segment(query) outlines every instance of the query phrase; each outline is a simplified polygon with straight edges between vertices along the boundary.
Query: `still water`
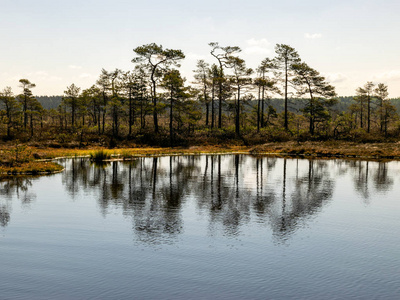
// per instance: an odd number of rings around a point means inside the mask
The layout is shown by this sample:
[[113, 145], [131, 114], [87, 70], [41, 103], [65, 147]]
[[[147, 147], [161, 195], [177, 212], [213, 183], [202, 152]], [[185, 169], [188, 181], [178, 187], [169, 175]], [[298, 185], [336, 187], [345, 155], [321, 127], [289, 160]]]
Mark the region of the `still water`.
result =
[[59, 174], [35, 178], [17, 178], [0, 181], [0, 299], [400, 299], [400, 162], [286, 159], [240, 155], [206, 156], [147, 157], [128, 162], [118, 162], [97, 166], [84, 159], [61, 160], [66, 170]]

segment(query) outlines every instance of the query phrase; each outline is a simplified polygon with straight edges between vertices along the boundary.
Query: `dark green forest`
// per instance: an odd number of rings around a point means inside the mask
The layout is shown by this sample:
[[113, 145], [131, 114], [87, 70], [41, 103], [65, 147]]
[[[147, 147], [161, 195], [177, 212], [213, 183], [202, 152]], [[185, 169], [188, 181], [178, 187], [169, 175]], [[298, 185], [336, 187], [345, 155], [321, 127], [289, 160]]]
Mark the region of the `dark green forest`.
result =
[[354, 91], [354, 96], [338, 96], [334, 87], [316, 70], [303, 61], [295, 49], [286, 44], [276, 44], [274, 57], [266, 58], [254, 69], [247, 67], [245, 62], [240, 56], [241, 48], [234, 46], [222, 46], [217, 43], [210, 43], [209, 61], [199, 60], [193, 71], [193, 80], [189, 82], [181, 76], [179, 68], [186, 55], [179, 49], [168, 49], [154, 43], [135, 47], [132, 54], [132, 69], [127, 71], [102, 69], [97, 80], [90, 88], [82, 89], [73, 83], [65, 87], [64, 95], [48, 96], [34, 96], [35, 83], [25, 78], [19, 80], [19, 91], [12, 91], [9, 86], [0, 91], [0, 137], [5, 141], [34, 141], [51, 145], [77, 145], [82, 146], [98, 143], [112, 147], [123, 141], [144, 145], [181, 146], [229, 143], [250, 145], [276, 141], [299, 140], [328, 140], [381, 141], [399, 138], [400, 132], [399, 111], [400, 99], [389, 99], [388, 86], [383, 83], [366, 82]]

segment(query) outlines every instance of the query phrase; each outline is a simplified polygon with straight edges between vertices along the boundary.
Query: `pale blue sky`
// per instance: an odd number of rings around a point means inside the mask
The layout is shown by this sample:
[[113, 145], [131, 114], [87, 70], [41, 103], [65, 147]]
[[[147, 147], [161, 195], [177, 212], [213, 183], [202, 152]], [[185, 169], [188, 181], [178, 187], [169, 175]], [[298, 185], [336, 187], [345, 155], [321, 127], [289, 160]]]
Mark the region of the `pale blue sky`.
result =
[[133, 68], [131, 60], [134, 56], [132, 49], [140, 45], [155, 42], [165, 47], [183, 50], [187, 57], [182, 65], [181, 71], [189, 80], [198, 58], [202, 58], [211, 63], [213, 59], [209, 54], [208, 42], [217, 41], [222, 45], [240, 46], [243, 51], [240, 55], [246, 60], [248, 66], [255, 68], [264, 57], [273, 57], [275, 43], [284, 43], [296, 48], [303, 60], [329, 78], [340, 95], [352, 95], [357, 87], [368, 81], [388, 83], [391, 98], [400, 96], [400, 60], [398, 56], [400, 45], [399, 35], [400, 31], [400, 0], [386, 0], [343, 0], [332, 1], [314, 0], [246, 1], [224, 0], [182, 1], [178, 0], [162, 1], [83, 0], [79, 1], [39, 0], [0, 0], [0, 89], [10, 85], [17, 94], [19, 79], [26, 78], [37, 84], [34, 94], [41, 95], [61, 94], [71, 82], [83, 88], [89, 88], [96, 80], [102, 68], [109, 70], [117, 68], [128, 70]]

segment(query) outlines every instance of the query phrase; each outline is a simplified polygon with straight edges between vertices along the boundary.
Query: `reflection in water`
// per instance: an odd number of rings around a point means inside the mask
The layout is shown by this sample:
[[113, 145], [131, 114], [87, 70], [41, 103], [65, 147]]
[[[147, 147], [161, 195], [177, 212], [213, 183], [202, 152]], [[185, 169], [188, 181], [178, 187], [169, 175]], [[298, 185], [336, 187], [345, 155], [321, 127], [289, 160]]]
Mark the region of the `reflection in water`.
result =
[[[207, 214], [209, 222], [208, 230], [210, 235], [223, 234], [227, 236], [237, 236], [251, 218], [256, 218], [258, 223], [269, 224], [277, 240], [285, 240], [308, 219], [317, 213], [332, 197], [335, 187], [335, 177], [350, 173], [353, 179], [355, 189], [367, 205], [372, 193], [385, 192], [392, 189], [394, 182], [389, 170], [389, 163], [364, 161], [279, 159], [272, 157], [253, 157], [242, 155], [206, 155], [204, 156], [180, 156], [141, 158], [128, 162], [113, 162], [106, 164], [94, 164], [83, 158], [64, 160], [65, 170], [61, 175], [64, 186], [73, 199], [80, 191], [96, 193], [101, 213], [104, 217], [114, 209], [122, 209], [125, 215], [132, 218], [133, 229], [138, 239], [152, 244], [174, 241], [183, 230], [182, 208], [186, 201], [194, 199], [199, 214]], [[10, 222], [11, 208], [10, 201], [16, 196], [24, 206], [29, 206], [36, 195], [29, 190], [32, 183], [31, 177], [9, 177], [0, 179], [0, 226], [5, 227]]]
[[8, 177], [0, 178], [0, 194], [1, 198], [11, 199], [15, 194], [24, 204], [28, 204], [36, 198], [35, 194], [29, 192], [29, 188], [32, 186], [32, 182], [31, 177], [16, 176], [14, 177]]
[[388, 190], [393, 184], [393, 179], [388, 175], [388, 171], [387, 162], [379, 162], [377, 171], [375, 172], [374, 177], [374, 181], [376, 190], [379, 191], [384, 192]]
[[241, 155], [200, 155], [194, 156], [147, 157], [128, 162], [113, 162], [96, 166], [86, 159], [61, 159], [66, 171], [52, 176], [0, 179], [0, 287], [2, 299], [130, 299], [133, 295], [141, 299], [207, 299], [216, 297], [220, 299], [371, 299], [397, 299], [399, 294], [400, 238], [395, 230], [400, 226], [398, 192], [400, 162], [385, 163], [358, 161], [290, 159]]
[[356, 166], [354, 172], [355, 170], [355, 174], [354, 181], [356, 190], [357, 190], [364, 199], [368, 199], [370, 196], [368, 184], [369, 167], [369, 163], [368, 161], [364, 162], [359, 161]]
[[3, 227], [7, 226], [8, 223], [10, 219], [9, 207], [5, 205], [1, 205], [3, 206], [0, 206], [0, 226]]
[[[338, 160], [336, 164], [338, 165], [340, 171], [337, 175], [344, 175], [349, 169], [353, 177], [354, 184], [354, 188], [358, 193], [364, 200], [367, 205], [371, 197], [371, 193], [380, 192], [384, 192], [388, 191], [392, 189], [394, 183], [393, 179], [389, 174], [388, 162], [355, 161]], [[371, 180], [374, 186], [369, 185]]]
[[[242, 155], [179, 156], [142, 158], [129, 162], [113, 162], [107, 165], [97, 166], [84, 159], [66, 160], [66, 170], [62, 176], [67, 191], [73, 196], [81, 190], [98, 192], [97, 198], [101, 212], [105, 217], [113, 208], [121, 208], [125, 215], [132, 218], [133, 230], [138, 240], [152, 244], [173, 242], [183, 230], [182, 207], [188, 201], [194, 199], [199, 214], [208, 214], [210, 235], [221, 234], [234, 237], [240, 234], [241, 227], [246, 225], [251, 218], [257, 218], [257, 222], [269, 225], [278, 241], [285, 241], [312, 216], [319, 212], [324, 205], [331, 199], [335, 186], [335, 176], [340, 176], [348, 172], [352, 172], [356, 189], [364, 199], [368, 199], [371, 188], [380, 191], [388, 190], [393, 183], [388, 171], [387, 163], [334, 160], [330, 161], [318, 160], [282, 159], [267, 157], [253, 157]], [[368, 178], [374, 182], [373, 188], [369, 185]]]
[[[324, 161], [318, 161], [310, 160], [307, 162], [308, 166], [303, 173], [299, 173], [298, 160], [296, 162], [295, 175], [292, 179], [293, 188], [288, 198], [286, 196], [286, 164], [287, 160], [284, 158], [284, 164], [282, 205], [282, 209], [280, 218], [280, 222], [277, 220], [272, 222], [274, 230], [278, 236], [283, 238], [290, 233], [296, 230], [302, 220], [306, 219], [310, 216], [319, 211], [323, 204], [332, 198], [334, 187], [334, 182], [328, 169], [328, 164]], [[273, 217], [278, 218], [279, 212], [273, 215]]]
[[10, 221], [11, 207], [11, 201], [15, 195], [21, 202], [24, 207], [29, 207], [30, 203], [36, 198], [35, 194], [30, 192], [29, 189], [32, 185], [31, 177], [26, 177], [17, 176], [13, 177], [8, 177], [0, 178], [0, 226], [3, 227], [7, 226]]

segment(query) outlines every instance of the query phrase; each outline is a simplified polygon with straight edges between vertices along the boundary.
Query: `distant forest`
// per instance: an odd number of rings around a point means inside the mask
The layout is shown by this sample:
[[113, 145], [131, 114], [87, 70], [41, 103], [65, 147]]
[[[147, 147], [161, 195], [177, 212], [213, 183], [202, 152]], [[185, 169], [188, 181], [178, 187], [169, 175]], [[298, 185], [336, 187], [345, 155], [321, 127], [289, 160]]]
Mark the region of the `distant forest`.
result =
[[[63, 96], [35, 96], [35, 97], [43, 107], [45, 110], [57, 109], [63, 100]], [[333, 105], [332, 109], [336, 111], [343, 112], [348, 111], [350, 106], [354, 103], [354, 96], [338, 96], [337, 98], [338, 102]], [[290, 112], [299, 113], [304, 105], [304, 99], [298, 98], [293, 99], [289, 99], [290, 104], [288, 108]], [[271, 105], [277, 109], [275, 110], [279, 113], [283, 112], [284, 108], [284, 99], [277, 98], [273, 98], [268, 100]], [[400, 98], [394, 98], [387, 100], [395, 107], [397, 112], [400, 112]], [[257, 106], [257, 100], [250, 100], [249, 106], [253, 107], [253, 108]]]
[[35, 97], [42, 106], [44, 109], [48, 110], [55, 109], [55, 110], [59, 107], [62, 102], [63, 98], [63, 96], [35, 96]]
[[337, 95], [334, 87], [316, 70], [303, 61], [295, 49], [286, 44], [276, 44], [275, 57], [263, 59], [255, 69], [249, 68], [240, 56], [241, 48], [234, 46], [222, 46], [217, 43], [210, 43], [209, 62], [198, 60], [194, 70], [194, 80], [189, 83], [180, 75], [179, 66], [185, 55], [180, 49], [167, 49], [154, 43], [133, 48], [132, 71], [116, 69], [112, 71], [102, 70], [97, 81], [89, 88], [83, 90], [73, 83], [66, 87], [64, 95], [50, 96], [32, 96], [36, 84], [25, 78], [19, 80], [20, 88], [16, 96], [9, 86], [0, 91], [0, 136], [3, 140], [40, 141], [86, 145], [93, 143], [107, 143], [111, 146], [123, 141], [140, 144], [171, 146], [182, 145], [234, 143], [257, 144], [270, 141], [339, 139], [365, 141], [395, 139], [400, 136], [400, 123], [398, 113], [400, 109], [400, 99], [389, 99], [388, 86], [383, 83], [366, 82], [355, 90], [355, 95], [343, 97]]

